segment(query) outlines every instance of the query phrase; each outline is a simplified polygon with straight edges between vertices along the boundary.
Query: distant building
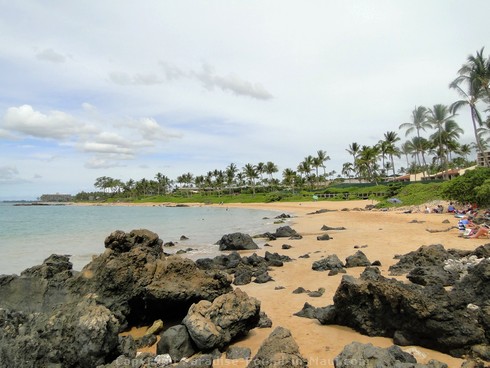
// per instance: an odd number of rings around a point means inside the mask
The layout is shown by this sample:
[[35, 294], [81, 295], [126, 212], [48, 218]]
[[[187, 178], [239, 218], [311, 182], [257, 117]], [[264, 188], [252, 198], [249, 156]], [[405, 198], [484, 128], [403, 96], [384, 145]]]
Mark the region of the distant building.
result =
[[409, 174], [397, 177], [392, 179], [392, 181], [401, 182], [414, 182], [431, 180], [449, 178], [447, 179], [452, 179], [459, 176], [464, 174], [466, 171], [475, 169], [477, 166], [471, 166], [471, 167], [460, 169], [450, 169], [445, 172], [439, 172], [430, 176], [426, 173], [422, 172], [415, 174]]
[[67, 194], [60, 194], [56, 193], [58, 194], [45, 194], [41, 195], [40, 200], [40, 201], [45, 202], [69, 202], [74, 200], [74, 196]]
[[483, 153], [477, 152], [477, 165], [481, 167], [485, 167], [484, 157], [488, 158], [487, 159], [487, 162], [490, 162], [490, 151], [487, 151]]

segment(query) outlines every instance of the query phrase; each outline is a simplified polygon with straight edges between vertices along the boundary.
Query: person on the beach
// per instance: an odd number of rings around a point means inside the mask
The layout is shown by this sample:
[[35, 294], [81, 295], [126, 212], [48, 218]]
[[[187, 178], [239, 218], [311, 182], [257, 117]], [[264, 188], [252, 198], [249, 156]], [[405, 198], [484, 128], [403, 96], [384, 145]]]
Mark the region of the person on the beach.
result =
[[488, 237], [489, 230], [488, 225], [483, 225], [478, 228], [478, 230], [474, 234], [469, 236], [468, 238], [472, 239], [476, 239], [480, 237], [481, 236], [486, 236]]
[[456, 210], [452, 202], [450, 202], [447, 209], [448, 213], [455, 213], [456, 211]]

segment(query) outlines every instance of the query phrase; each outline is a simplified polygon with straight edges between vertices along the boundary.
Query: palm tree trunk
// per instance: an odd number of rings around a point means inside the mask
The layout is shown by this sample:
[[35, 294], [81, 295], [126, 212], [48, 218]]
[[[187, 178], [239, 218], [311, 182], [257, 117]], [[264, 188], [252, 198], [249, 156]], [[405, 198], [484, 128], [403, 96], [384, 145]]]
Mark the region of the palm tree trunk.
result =
[[476, 114], [476, 109], [472, 104], [471, 107], [471, 114], [475, 137], [478, 148], [483, 158], [484, 164], [485, 167], [489, 167], [489, 163], [483, 147], [478, 136], [478, 130], [476, 124], [475, 118]]

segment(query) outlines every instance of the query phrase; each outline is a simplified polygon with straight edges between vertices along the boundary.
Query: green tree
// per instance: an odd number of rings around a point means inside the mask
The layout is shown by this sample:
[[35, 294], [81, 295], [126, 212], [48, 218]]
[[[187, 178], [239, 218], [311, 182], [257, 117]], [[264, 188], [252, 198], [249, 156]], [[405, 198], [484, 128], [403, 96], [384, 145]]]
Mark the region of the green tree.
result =
[[353, 172], [359, 175], [358, 170], [356, 164], [357, 157], [361, 149], [361, 146], [356, 142], [354, 142], [350, 144], [348, 149], [345, 150], [353, 157], [353, 163], [352, 161], [353, 167]]
[[441, 165], [444, 169], [444, 176], [447, 180], [447, 174], [449, 159], [448, 161], [447, 146], [447, 142], [448, 138], [447, 134], [444, 134], [444, 130], [447, 124], [448, 125], [453, 127], [458, 124], [453, 120], [454, 114], [451, 114], [447, 106], [440, 104], [435, 104], [429, 111], [428, 118], [428, 122], [438, 131], [429, 138], [436, 140], [439, 148], [438, 152], [440, 156], [441, 161]]
[[243, 172], [244, 176], [248, 179], [248, 181], [252, 188], [253, 194], [255, 197], [255, 192], [256, 180], [259, 176], [257, 170], [255, 166], [251, 164], [246, 164], [243, 168]]
[[490, 67], [490, 58], [485, 59], [483, 55], [483, 48], [474, 56], [470, 55], [467, 59], [467, 61], [458, 71], [459, 76], [450, 84], [450, 88], [455, 89], [462, 98], [451, 105], [451, 110], [454, 114], [463, 107], [469, 107], [475, 138], [475, 143], [483, 158], [485, 167], [489, 167], [488, 159], [485, 154], [485, 150], [478, 133], [478, 128], [484, 124], [480, 113], [477, 107], [478, 103], [486, 96], [487, 100], [490, 96], [489, 91]]
[[[419, 141], [422, 138], [419, 131], [424, 131], [429, 128], [431, 128], [431, 124], [427, 120], [427, 108], [422, 106], [416, 106], [412, 112], [412, 117], [411, 122], [403, 123], [399, 126], [399, 129], [406, 129], [405, 135], [407, 136], [415, 131], [417, 137]], [[424, 166], [426, 166], [425, 153], [424, 151], [419, 152], [422, 156], [422, 161]]]
[[455, 178], [449, 181], [444, 182], [441, 191], [444, 198], [462, 203], [476, 203], [483, 206], [488, 199], [481, 198], [478, 194], [478, 188], [481, 189], [481, 193], [485, 192], [487, 188], [480, 188], [480, 187], [485, 186], [484, 183], [490, 179], [490, 168], [480, 167], [473, 170], [466, 171], [464, 175]]

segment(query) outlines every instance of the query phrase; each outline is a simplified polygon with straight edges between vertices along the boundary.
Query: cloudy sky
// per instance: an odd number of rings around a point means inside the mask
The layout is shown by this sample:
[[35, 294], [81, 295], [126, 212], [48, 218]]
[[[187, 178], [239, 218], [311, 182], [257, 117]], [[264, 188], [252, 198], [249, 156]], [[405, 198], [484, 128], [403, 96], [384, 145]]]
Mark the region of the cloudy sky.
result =
[[[156, 0], [134, 1], [0, 0], [0, 199], [34, 199], [44, 193], [71, 193], [96, 190], [93, 185], [97, 177], [108, 176], [125, 180], [153, 179], [158, 171], [173, 179], [186, 172], [201, 174], [235, 163], [240, 168], [249, 163], [272, 161], [281, 169], [294, 168], [308, 155], [324, 149], [331, 158], [326, 169], [341, 172], [342, 164], [350, 159], [346, 150], [351, 142], [372, 146], [388, 131], [396, 131], [405, 140], [405, 135], [397, 126], [408, 121], [414, 106], [453, 103], [459, 96], [447, 87], [467, 57], [483, 47], [490, 39], [488, 24], [490, 0], [369, 1], [365, 0], [311, 1]], [[463, 139], [471, 140], [470, 116], [462, 112], [456, 119], [465, 132]]]

